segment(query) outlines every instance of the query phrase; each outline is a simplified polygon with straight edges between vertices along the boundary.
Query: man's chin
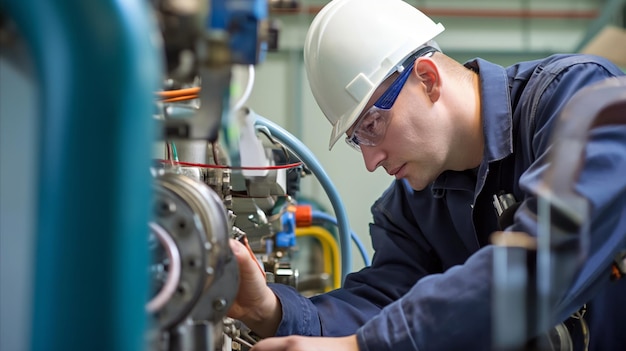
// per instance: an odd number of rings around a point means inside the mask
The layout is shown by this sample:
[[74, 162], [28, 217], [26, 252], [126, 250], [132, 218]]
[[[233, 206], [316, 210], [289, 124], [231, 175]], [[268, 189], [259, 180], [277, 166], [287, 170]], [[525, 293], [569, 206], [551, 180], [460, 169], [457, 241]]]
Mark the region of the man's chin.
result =
[[421, 191], [425, 189], [430, 183], [422, 179], [417, 179], [406, 177], [404, 178], [403, 178], [410, 186], [413, 190], [417, 191]]

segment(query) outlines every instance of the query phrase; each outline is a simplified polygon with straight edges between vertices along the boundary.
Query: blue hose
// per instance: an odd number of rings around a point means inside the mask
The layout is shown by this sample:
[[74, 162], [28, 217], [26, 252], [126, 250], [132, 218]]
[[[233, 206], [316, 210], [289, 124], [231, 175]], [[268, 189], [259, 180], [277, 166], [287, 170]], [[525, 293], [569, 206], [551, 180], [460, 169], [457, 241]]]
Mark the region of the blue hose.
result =
[[294, 153], [296, 157], [306, 164], [321, 184], [328, 196], [334, 211], [337, 215], [337, 224], [339, 231], [339, 236], [341, 255], [342, 285], [346, 275], [351, 271], [351, 258], [350, 229], [346, 211], [335, 187], [319, 162], [313, 154], [300, 140], [278, 125], [257, 114], [255, 124], [266, 127], [274, 137], [275, 137]]
[[[365, 266], [370, 266], [371, 262], [368, 255], [366, 250], [363, 244], [357, 235], [352, 231], [350, 231], [351, 238], [357, 247], [363, 259]], [[320, 211], [312, 211], [312, 216], [313, 222], [319, 221], [332, 224], [336, 226], [337, 222], [336, 218], [324, 212]]]

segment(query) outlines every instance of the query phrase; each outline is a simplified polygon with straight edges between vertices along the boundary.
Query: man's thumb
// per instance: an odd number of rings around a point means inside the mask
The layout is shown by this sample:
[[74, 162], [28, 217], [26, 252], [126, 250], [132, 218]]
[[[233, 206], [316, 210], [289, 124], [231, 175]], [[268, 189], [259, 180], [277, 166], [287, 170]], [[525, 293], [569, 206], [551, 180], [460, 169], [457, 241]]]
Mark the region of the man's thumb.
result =
[[233, 253], [235, 256], [240, 268], [240, 272], [244, 275], [249, 275], [256, 276], [260, 273], [265, 275], [252, 251], [248, 249], [245, 245], [238, 241], [234, 239], [229, 239], [229, 244]]

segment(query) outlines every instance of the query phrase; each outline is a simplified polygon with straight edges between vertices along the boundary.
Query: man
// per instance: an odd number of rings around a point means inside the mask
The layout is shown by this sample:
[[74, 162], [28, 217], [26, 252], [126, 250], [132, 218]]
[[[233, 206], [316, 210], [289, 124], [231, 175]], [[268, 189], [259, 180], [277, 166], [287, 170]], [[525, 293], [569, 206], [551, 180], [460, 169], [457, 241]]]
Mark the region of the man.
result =
[[[462, 65], [440, 52], [434, 39], [444, 28], [401, 0], [334, 0], [324, 7], [311, 24], [305, 43], [305, 63], [311, 88], [318, 104], [333, 126], [330, 147], [345, 134], [349, 145], [361, 152], [368, 171], [382, 167], [396, 179], [372, 207], [373, 221], [370, 232], [375, 252], [371, 266], [348, 276], [342, 288], [307, 300], [287, 286], [267, 285], [255, 264], [236, 241], [230, 242], [240, 266], [241, 284], [237, 299], [228, 315], [241, 320], [262, 337], [291, 335], [326, 336], [322, 338], [294, 336], [264, 339], [254, 347], [253, 351], [280, 350], [358, 350], [362, 351], [407, 350], [487, 350], [492, 348], [493, 247], [488, 237], [499, 228], [492, 198], [503, 192], [512, 195], [519, 206], [512, 221], [503, 229], [537, 235], [537, 186], [543, 175], [553, 126], [565, 104], [579, 89], [624, 73], [603, 58], [579, 55], [557, 55], [504, 68], [478, 58]], [[568, 301], [554, 306], [554, 326], [587, 303], [591, 350], [626, 349], [622, 320], [626, 314], [626, 278], [612, 283], [609, 278], [610, 261], [619, 250], [626, 247], [626, 162], [626, 128], [622, 126], [596, 129], [592, 134], [577, 189], [592, 201], [589, 257], [575, 287], [563, 292]], [[547, 330], [529, 330], [529, 338]], [[590, 271], [608, 272], [604, 275], [583, 274]], [[601, 320], [598, 314], [612, 311]]]

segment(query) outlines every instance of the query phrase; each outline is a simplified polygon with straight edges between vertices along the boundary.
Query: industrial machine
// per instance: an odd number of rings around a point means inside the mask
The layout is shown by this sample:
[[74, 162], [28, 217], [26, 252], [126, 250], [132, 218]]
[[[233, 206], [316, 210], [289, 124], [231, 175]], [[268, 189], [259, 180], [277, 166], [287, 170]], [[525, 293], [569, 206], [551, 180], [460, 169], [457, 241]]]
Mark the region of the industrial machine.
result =
[[[350, 265], [350, 233], [343, 207], [328, 177], [307, 148], [287, 132], [244, 105], [254, 82], [254, 69], [276, 43], [277, 33], [269, 18], [270, 3], [264, 0], [154, 0], [124, 3], [106, 2], [88, 7], [54, 0], [45, 4], [7, 1], [1, 4], [3, 48], [10, 54], [19, 46], [28, 48], [34, 60], [32, 70], [17, 59], [11, 61], [41, 82], [44, 160], [55, 161], [57, 154], [45, 154], [60, 147], [83, 152], [80, 176], [65, 157], [52, 166], [43, 162], [41, 206], [37, 243], [36, 289], [31, 348], [49, 350], [71, 348], [92, 349], [96, 339], [104, 349], [197, 350], [247, 350], [258, 340], [241, 322], [225, 317], [239, 286], [238, 268], [227, 241], [233, 238], [245, 244], [257, 260], [268, 281], [291, 285], [306, 294], [315, 294], [339, 287]], [[298, 199], [300, 179], [314, 174], [331, 197], [335, 218]], [[48, 280], [81, 282], [81, 295], [101, 302], [94, 308], [67, 285], [54, 285]], [[99, 97], [76, 87], [85, 85], [89, 76], [102, 82]], [[96, 318], [92, 326], [75, 326], [71, 332], [60, 326], [87, 318]], [[95, 161], [106, 156], [122, 163], [104, 168]], [[98, 187], [87, 181], [99, 173]], [[112, 268], [123, 271], [121, 275], [107, 273]], [[63, 199], [67, 204], [49, 205]], [[93, 120], [79, 118], [88, 114]]]
[[[154, 146], [154, 220], [150, 222], [152, 259], [151, 267], [154, 295], [147, 306], [151, 316], [149, 346], [156, 350], [241, 350], [249, 348], [256, 340], [241, 322], [224, 317], [237, 292], [238, 270], [227, 243], [229, 237], [242, 241], [258, 261], [268, 281], [286, 284], [298, 289], [299, 271], [294, 265], [297, 227], [303, 227], [301, 212], [305, 211], [305, 227], [312, 227], [312, 212], [297, 202], [300, 178], [312, 173], [305, 163], [267, 126], [257, 125], [263, 119], [244, 105], [254, 82], [254, 66], [262, 62], [268, 47], [274, 47], [268, 19], [268, 4], [264, 1], [195, 1], [158, 0], [152, 2], [163, 40], [167, 68], [162, 89], [156, 94], [155, 111], [159, 134]], [[322, 292], [339, 284], [341, 271], [327, 272], [327, 268], [317, 270], [318, 264], [313, 263], [303, 286], [311, 293]], [[335, 258], [330, 265], [339, 267], [339, 254], [336, 244], [334, 250], [326, 248]], [[243, 86], [241, 94], [232, 93], [238, 82]], [[237, 82], [236, 74], [244, 78]]]

